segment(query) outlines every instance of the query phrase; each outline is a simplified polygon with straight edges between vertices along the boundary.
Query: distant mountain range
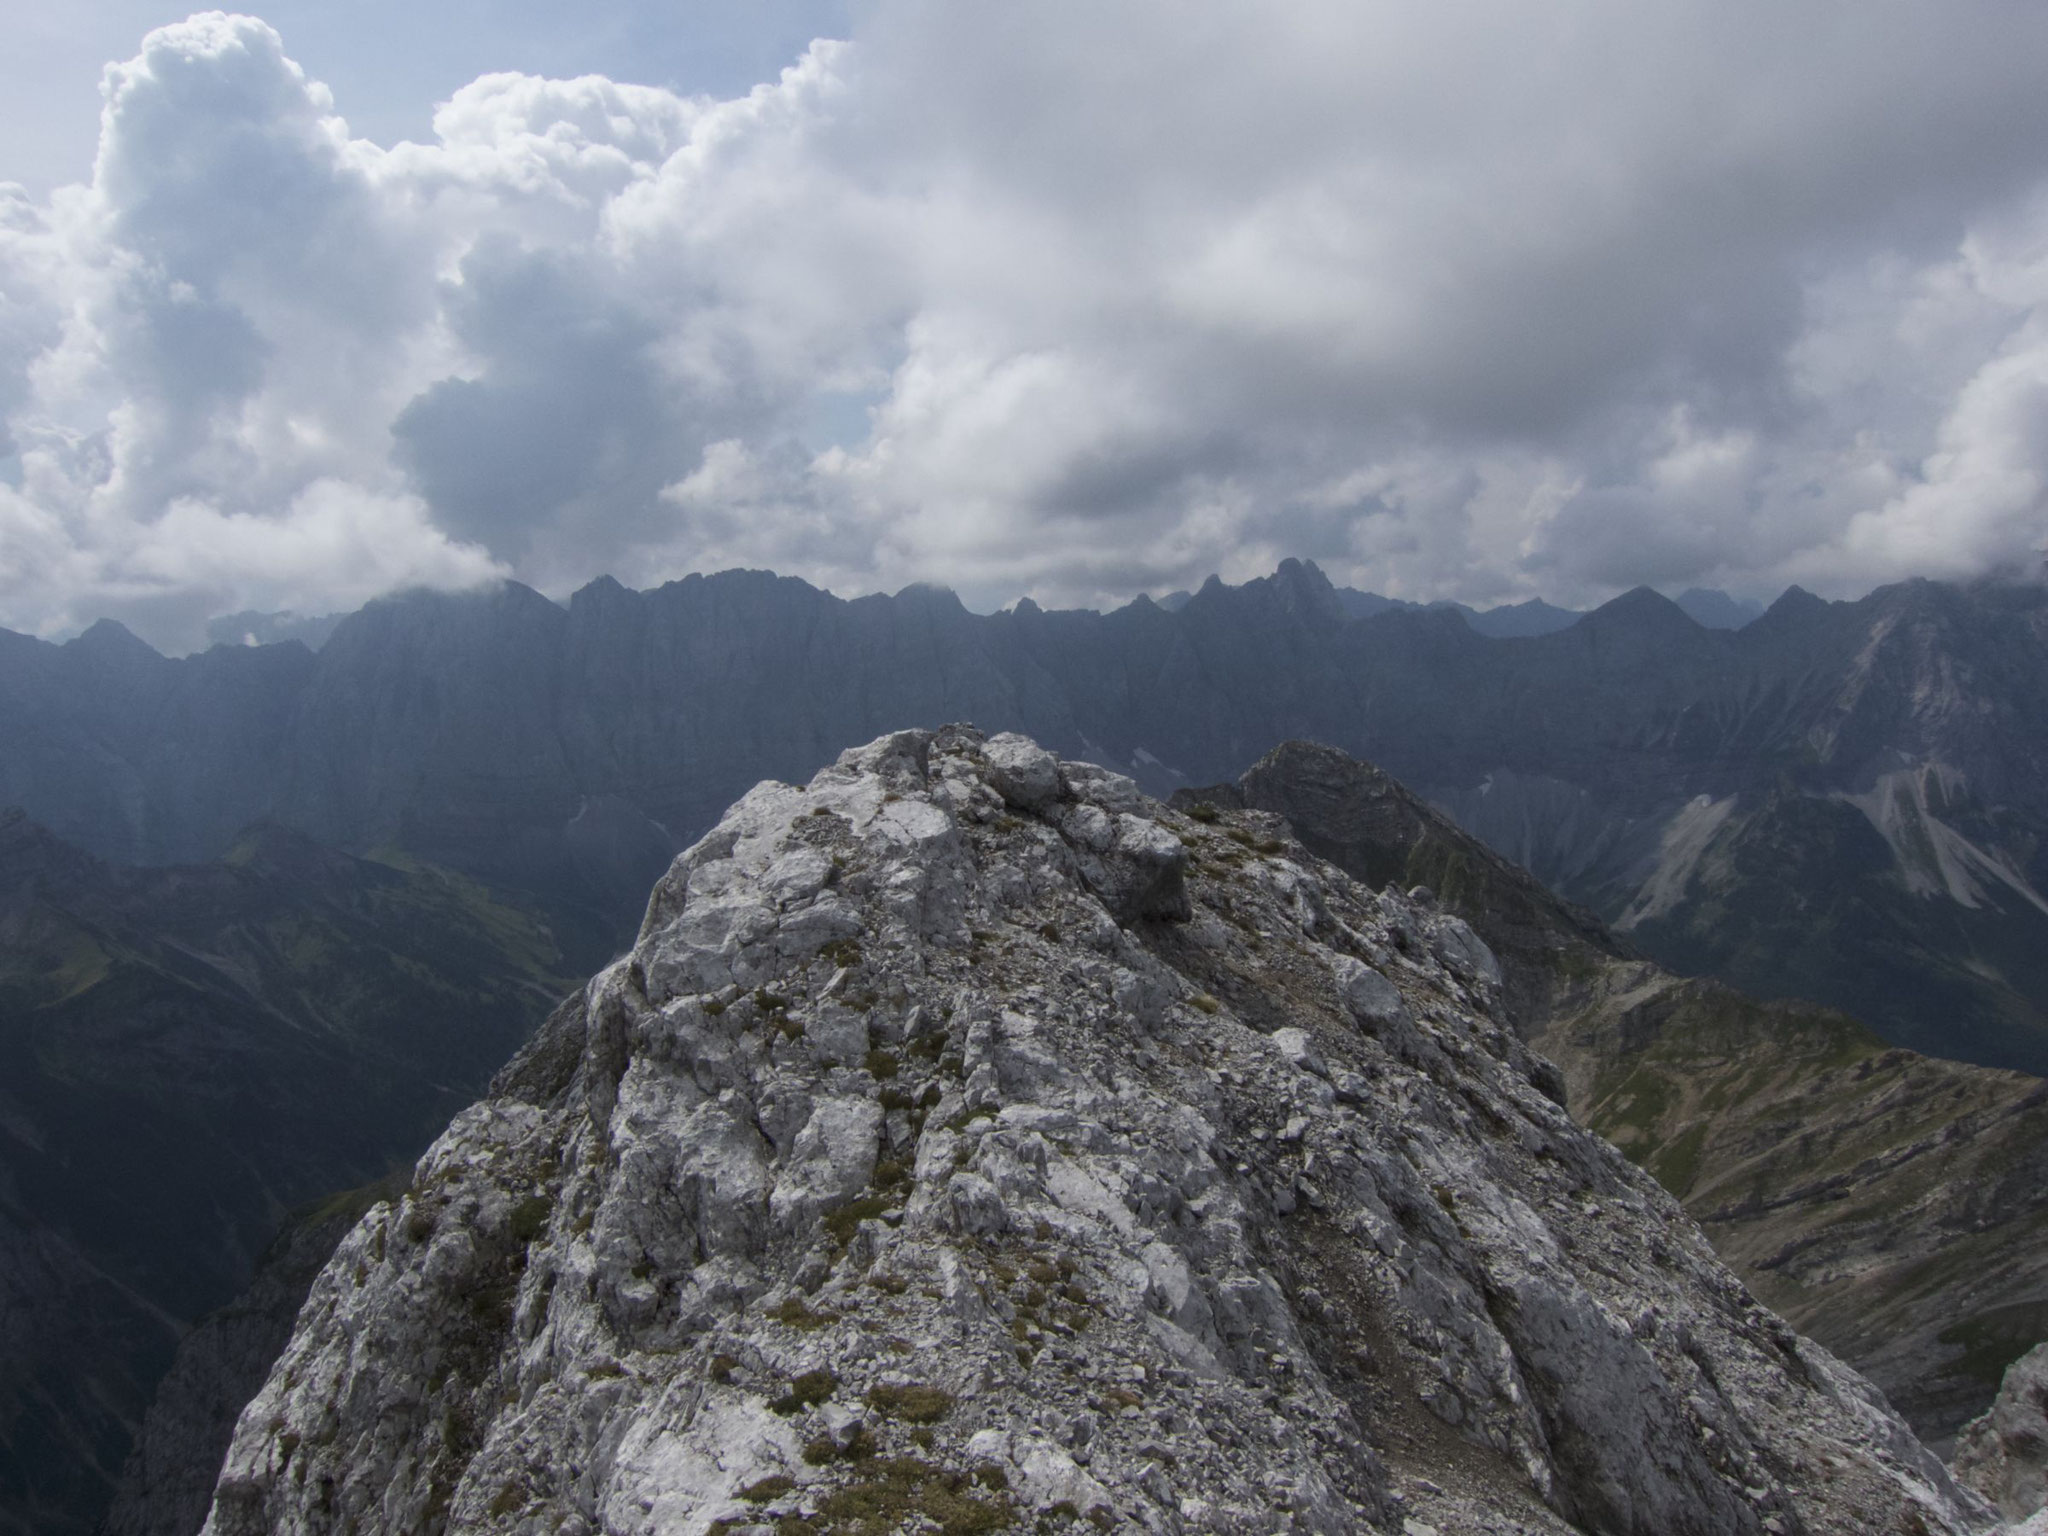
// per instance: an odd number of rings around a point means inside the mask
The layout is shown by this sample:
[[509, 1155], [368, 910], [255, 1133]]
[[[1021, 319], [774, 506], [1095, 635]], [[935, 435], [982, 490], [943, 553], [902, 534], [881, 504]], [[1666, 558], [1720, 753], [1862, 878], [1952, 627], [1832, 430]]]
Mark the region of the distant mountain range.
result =
[[908, 723], [973, 719], [1130, 772], [1156, 792], [1237, 774], [1283, 738], [1315, 739], [1378, 762], [1562, 893], [1589, 906], [1675, 970], [1718, 974], [1761, 996], [1798, 996], [1853, 1012], [1898, 1044], [1995, 1066], [2048, 1070], [2048, 599], [2038, 586], [1907, 583], [1834, 604], [1794, 589], [1741, 630], [1709, 629], [1656, 592], [1636, 590], [1550, 634], [1495, 639], [1455, 611], [1393, 607], [1365, 616], [1312, 565], [1289, 560], [1271, 577], [1230, 588], [1213, 579], [1175, 611], [1143, 598], [1113, 613], [1016, 609], [977, 616], [940, 588], [844, 601], [790, 578], [735, 571], [640, 592], [600, 579], [561, 606], [516, 583], [469, 595], [406, 594], [348, 615], [317, 654], [298, 644], [223, 647], [173, 662], [108, 622], [61, 646], [0, 632], [0, 803], [19, 803], [64, 837], [118, 863], [208, 859], [264, 816], [351, 852], [392, 845], [543, 902], [571, 966], [598, 963], [629, 938], [649, 881], [732, 798], [763, 777], [801, 778], [845, 745]]
[[[1476, 632], [1498, 638], [1529, 637], [1567, 628], [1586, 615], [1584, 611], [1561, 608], [1537, 598], [1483, 610], [1452, 601], [1420, 603], [1339, 587], [1336, 591], [1345, 612], [1354, 617], [1368, 617], [1382, 612], [1438, 610], [1459, 613]], [[338, 613], [310, 617], [291, 612], [244, 611], [215, 618], [206, 626], [209, 645], [263, 645], [298, 640], [317, 652], [347, 615]], [[1673, 601], [1705, 628], [1737, 630], [1765, 613], [1765, 605], [1752, 599], [1737, 599], [1719, 590], [1690, 588]], [[1192, 594], [1182, 589], [1157, 600], [1159, 606], [1176, 613], [1191, 600]]]
[[[1524, 638], [1552, 633], [1577, 623], [1586, 612], [1558, 607], [1538, 599], [1481, 610], [1462, 603], [1446, 601], [1420, 603], [1339, 587], [1335, 591], [1344, 613], [1358, 619], [1390, 612], [1448, 611], [1460, 615], [1475, 632], [1495, 638]], [[1673, 601], [1704, 628], [1735, 630], [1762, 616], [1766, 606], [1752, 599], [1738, 599], [1718, 590], [1689, 588]], [[303, 621], [289, 615], [251, 615], [218, 622], [228, 627], [214, 639], [239, 640], [241, 632], [234, 627], [241, 620], [280, 621], [249, 632], [258, 639], [287, 638], [297, 631], [285, 626], [332, 621]], [[1193, 594], [1178, 590], [1159, 600], [1159, 606], [1176, 613], [1190, 601]]]

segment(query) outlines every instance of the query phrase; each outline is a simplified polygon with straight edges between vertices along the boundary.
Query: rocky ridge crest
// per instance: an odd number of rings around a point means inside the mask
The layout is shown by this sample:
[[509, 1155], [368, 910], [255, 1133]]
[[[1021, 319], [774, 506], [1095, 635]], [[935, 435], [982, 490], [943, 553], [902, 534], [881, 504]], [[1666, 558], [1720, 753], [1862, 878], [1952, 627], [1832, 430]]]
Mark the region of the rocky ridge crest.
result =
[[955, 728], [899, 733], [845, 754], [806, 785], [759, 785], [661, 879], [634, 950], [591, 980], [427, 1154], [403, 1198], [372, 1208], [317, 1280], [289, 1345], [236, 1428], [207, 1531], [820, 1532], [1094, 1530], [1713, 1533], [1964, 1532], [1989, 1521], [1864, 1381], [1752, 1300], [1667, 1193], [1565, 1114], [1550, 1070], [1506, 1027], [1497, 962], [1463, 921], [1348, 879], [1259, 812], [1172, 812], [1104, 769], [1055, 759], [1024, 739]]
[[1178, 792], [1174, 805], [1216, 804], [1281, 814], [1306, 847], [1372, 886], [1428, 887], [1445, 909], [1467, 920], [1499, 959], [1510, 1020], [1523, 1039], [1558, 1066], [1573, 1115], [1658, 1178], [1700, 1223], [1720, 1255], [1768, 1306], [1872, 1380], [1932, 1450], [1943, 1451], [1964, 1422], [1988, 1408], [2005, 1366], [2048, 1333], [2048, 1085], [2037, 1078], [1892, 1050], [1853, 1019], [1800, 1001], [1754, 1001], [1711, 979], [1675, 976], [1474, 839], [1377, 768], [1323, 745], [1284, 742], [1234, 784]]

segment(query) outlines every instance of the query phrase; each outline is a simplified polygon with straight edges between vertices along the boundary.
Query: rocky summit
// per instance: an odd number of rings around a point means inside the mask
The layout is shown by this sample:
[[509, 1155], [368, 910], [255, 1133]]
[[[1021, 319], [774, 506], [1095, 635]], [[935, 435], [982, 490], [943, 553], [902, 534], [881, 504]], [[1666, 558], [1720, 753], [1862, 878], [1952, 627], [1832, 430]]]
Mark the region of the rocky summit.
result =
[[1956, 1485], [1861, 1378], [1754, 1301], [1667, 1192], [1566, 1114], [1560, 1077], [1507, 1027], [1498, 963], [1465, 923], [1425, 902], [1362, 885], [1294, 843], [1277, 815], [1152, 802], [1121, 776], [956, 726], [892, 735], [844, 755], [805, 785], [760, 784], [660, 879], [636, 945], [567, 1003], [424, 1158], [402, 1197], [373, 1206], [320, 1275], [266, 1384], [241, 1416], [206, 1525], [209, 1532], [839, 1533], [1144, 1531], [1926, 1535], [1984, 1529], [1992, 1510]]

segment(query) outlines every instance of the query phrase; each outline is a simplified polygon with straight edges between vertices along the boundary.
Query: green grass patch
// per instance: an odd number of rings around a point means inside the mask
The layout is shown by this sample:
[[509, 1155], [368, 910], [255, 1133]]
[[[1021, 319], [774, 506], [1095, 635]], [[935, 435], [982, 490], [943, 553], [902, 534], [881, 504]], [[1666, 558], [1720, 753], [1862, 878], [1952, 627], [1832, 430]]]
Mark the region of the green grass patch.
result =
[[1701, 1121], [1690, 1126], [1672, 1141], [1658, 1150], [1644, 1162], [1644, 1167], [1671, 1193], [1682, 1200], [1693, 1187], [1698, 1175], [1702, 1152], [1709, 1130], [1708, 1123]]
[[861, 1221], [878, 1218], [896, 1208], [900, 1201], [899, 1197], [889, 1194], [873, 1194], [855, 1198], [827, 1213], [821, 1220], [826, 1230], [841, 1247], [849, 1244]]
[[801, 1374], [793, 1379], [786, 1394], [768, 1403], [771, 1410], [780, 1415], [787, 1416], [795, 1414], [805, 1408], [819, 1405], [831, 1398], [838, 1386], [837, 1376], [827, 1368]]
[[923, 1425], [939, 1423], [949, 1413], [955, 1402], [953, 1395], [939, 1388], [918, 1384], [901, 1386], [876, 1386], [865, 1395], [870, 1407], [890, 1418]]
[[809, 1466], [824, 1466], [843, 1461], [861, 1461], [874, 1457], [878, 1448], [870, 1433], [863, 1425], [844, 1446], [826, 1437], [818, 1437], [805, 1445], [802, 1457]]
[[800, 1298], [792, 1296], [766, 1313], [769, 1318], [786, 1326], [804, 1332], [818, 1331], [838, 1321], [838, 1314], [827, 1310], [812, 1310]]
[[785, 1474], [773, 1474], [741, 1488], [737, 1494], [742, 1500], [750, 1503], [763, 1504], [772, 1502], [791, 1492], [797, 1485], [793, 1478]]
[[1017, 1517], [1016, 1507], [1005, 1491], [985, 1488], [967, 1473], [943, 1469], [917, 1457], [899, 1457], [877, 1462], [862, 1481], [831, 1491], [821, 1501], [817, 1512], [833, 1536], [889, 1536], [927, 1523], [944, 1536], [982, 1536], [1011, 1527]]

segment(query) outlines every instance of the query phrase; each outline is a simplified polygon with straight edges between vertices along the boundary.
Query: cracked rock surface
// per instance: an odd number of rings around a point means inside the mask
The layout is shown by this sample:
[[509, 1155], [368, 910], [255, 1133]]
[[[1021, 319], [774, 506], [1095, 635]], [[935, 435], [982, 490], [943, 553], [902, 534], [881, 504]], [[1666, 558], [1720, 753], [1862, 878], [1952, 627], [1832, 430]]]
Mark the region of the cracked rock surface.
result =
[[1102, 768], [1057, 761], [1027, 741], [955, 727], [885, 736], [799, 785], [761, 784], [662, 877], [635, 949], [589, 982], [428, 1152], [404, 1197], [371, 1210], [316, 1282], [288, 1347], [237, 1425], [208, 1532], [848, 1533], [1038, 1531], [1629, 1533], [1634, 1536], [1972, 1532], [1990, 1521], [1864, 1382], [1751, 1299], [1671, 1198], [1558, 1106], [1556, 1077], [1506, 1026], [1495, 959], [1455, 916], [1361, 885], [1302, 850], [1270, 814], [1169, 810]]

